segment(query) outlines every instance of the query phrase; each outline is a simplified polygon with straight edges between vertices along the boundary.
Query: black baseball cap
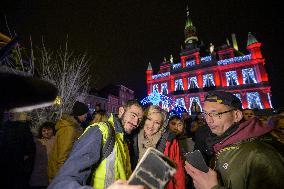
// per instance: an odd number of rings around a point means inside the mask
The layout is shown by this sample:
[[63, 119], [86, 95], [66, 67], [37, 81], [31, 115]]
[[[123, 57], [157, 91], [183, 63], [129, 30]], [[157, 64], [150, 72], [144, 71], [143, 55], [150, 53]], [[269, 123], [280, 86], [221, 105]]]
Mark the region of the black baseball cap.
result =
[[238, 97], [237, 97], [233, 94], [229, 92], [221, 91], [209, 91], [206, 96], [205, 99], [205, 101], [211, 102], [215, 102], [226, 105], [230, 106], [236, 109], [242, 110], [242, 103]]

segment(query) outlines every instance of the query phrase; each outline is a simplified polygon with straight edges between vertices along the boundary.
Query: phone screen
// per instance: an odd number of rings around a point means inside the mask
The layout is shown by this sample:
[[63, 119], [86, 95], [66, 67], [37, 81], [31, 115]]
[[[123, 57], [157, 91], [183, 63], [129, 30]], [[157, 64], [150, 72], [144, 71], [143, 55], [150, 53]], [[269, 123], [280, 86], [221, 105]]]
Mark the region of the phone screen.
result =
[[206, 173], [210, 170], [209, 169], [200, 151], [198, 150], [194, 150], [196, 151], [186, 153], [185, 156], [186, 160], [194, 167]]

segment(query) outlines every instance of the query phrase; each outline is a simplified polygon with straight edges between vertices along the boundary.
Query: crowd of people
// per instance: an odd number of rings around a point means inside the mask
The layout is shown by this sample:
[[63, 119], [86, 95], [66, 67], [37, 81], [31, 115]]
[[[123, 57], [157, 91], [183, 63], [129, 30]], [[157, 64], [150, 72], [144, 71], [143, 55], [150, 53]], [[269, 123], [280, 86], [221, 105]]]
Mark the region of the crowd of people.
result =
[[[247, 109], [242, 110], [242, 103], [237, 97], [230, 93], [219, 91], [210, 91], [205, 98], [201, 112], [191, 115], [184, 111], [182, 116], [176, 115], [169, 116], [168, 112], [155, 105], [144, 107], [136, 100], [130, 100], [120, 107], [118, 115], [108, 114], [103, 110], [96, 110], [88, 120], [89, 108], [84, 103], [76, 101], [70, 114], [65, 114], [56, 122], [47, 121], [40, 126], [38, 132], [32, 135], [30, 122], [27, 113], [13, 114], [13, 118], [6, 119], [1, 126], [1, 166], [5, 167], [5, 182], [0, 183], [1, 188], [31, 188], [35, 189], [88, 188], [134, 188], [144, 188], [144, 186], [127, 185], [127, 180], [146, 151], [150, 147], [157, 149], [176, 164], [176, 173], [166, 186], [167, 189], [175, 189], [194, 188], [198, 189], [225, 188], [283, 188], [284, 166], [283, 152], [284, 134], [284, 111], [280, 111], [266, 120], [260, 119], [255, 115], [253, 110]], [[186, 161], [186, 153], [198, 150], [202, 153], [203, 157], [209, 168], [207, 173], [201, 171]]]

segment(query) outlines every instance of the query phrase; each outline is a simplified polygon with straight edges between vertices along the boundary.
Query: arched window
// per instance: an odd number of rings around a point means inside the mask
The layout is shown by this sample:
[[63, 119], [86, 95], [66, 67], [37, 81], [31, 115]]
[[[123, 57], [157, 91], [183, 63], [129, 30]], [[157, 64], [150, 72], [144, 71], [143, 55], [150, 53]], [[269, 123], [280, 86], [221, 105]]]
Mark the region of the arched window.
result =
[[236, 71], [228, 71], [230, 72], [226, 72], [227, 86], [234, 86], [239, 85], [237, 77], [237, 75]]
[[167, 83], [162, 83], [161, 86], [161, 93], [164, 95], [168, 94], [168, 87]]
[[183, 83], [182, 79], [177, 79], [179, 80], [175, 80], [175, 91], [179, 91], [184, 90]]
[[256, 81], [254, 72], [253, 68], [246, 68], [248, 69], [244, 69], [242, 70], [243, 80], [244, 84], [250, 84], [257, 83], [257, 81]]
[[[238, 93], [234, 93], [235, 96], [238, 97], [241, 102], [242, 102], [241, 95]], [[242, 107], [243, 107], [243, 106], [242, 105]]]
[[163, 109], [167, 111], [169, 111], [170, 105], [169, 106], [169, 101], [168, 100], [164, 100], [163, 102], [162, 100], [162, 109]]
[[156, 93], [160, 92], [158, 90], [158, 84], [154, 84], [153, 87], [153, 91], [151, 92], [158, 92]]
[[189, 114], [198, 113], [196, 112], [201, 112], [202, 110], [201, 104], [199, 98], [200, 97], [190, 97], [189, 113]]
[[258, 92], [248, 92], [247, 94], [248, 108], [251, 109], [263, 109], [263, 106], [260, 99], [259, 94]]
[[188, 84], [188, 89], [191, 89], [198, 88], [197, 78], [195, 77], [190, 77], [188, 80], [189, 86]]
[[215, 86], [214, 79], [213, 78], [213, 74], [205, 74], [207, 75], [203, 75], [203, 87], [208, 87]]
[[186, 109], [185, 104], [184, 98], [178, 98], [177, 100], [176, 98], [175, 105], [177, 106], [178, 105]]
[[270, 93], [267, 93], [268, 100], [269, 102], [270, 108], [273, 108], [271, 101]]

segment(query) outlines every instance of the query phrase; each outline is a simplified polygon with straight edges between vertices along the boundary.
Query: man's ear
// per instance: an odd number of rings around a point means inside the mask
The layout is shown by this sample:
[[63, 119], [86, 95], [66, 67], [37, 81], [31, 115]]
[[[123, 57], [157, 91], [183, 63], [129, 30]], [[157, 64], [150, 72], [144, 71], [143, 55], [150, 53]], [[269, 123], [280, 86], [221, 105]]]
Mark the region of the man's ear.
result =
[[241, 110], [236, 110], [235, 113], [235, 122], [238, 122], [236, 123], [240, 122], [243, 117], [243, 114]]
[[119, 112], [118, 117], [121, 118], [125, 111], [126, 110], [122, 107], [119, 107]]

